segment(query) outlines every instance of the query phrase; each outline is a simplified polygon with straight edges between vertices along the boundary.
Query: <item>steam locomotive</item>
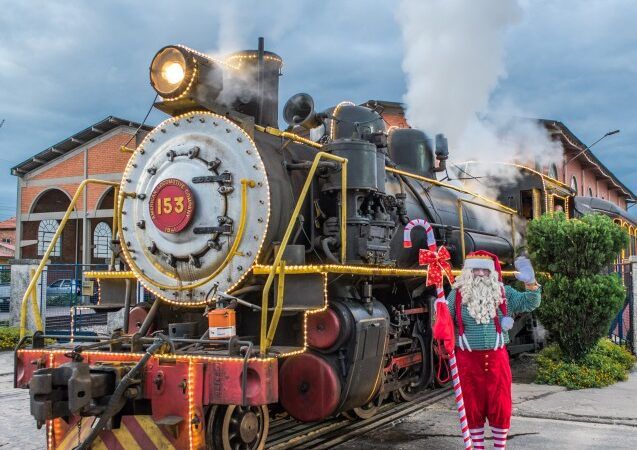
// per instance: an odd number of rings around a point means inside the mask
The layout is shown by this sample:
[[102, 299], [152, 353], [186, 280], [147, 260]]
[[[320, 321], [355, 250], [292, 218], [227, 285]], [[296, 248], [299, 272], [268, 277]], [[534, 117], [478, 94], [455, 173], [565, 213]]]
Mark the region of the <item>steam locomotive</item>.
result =
[[[318, 112], [310, 95], [297, 93], [282, 108], [288, 130], [278, 130], [278, 84], [283, 62], [278, 55], [264, 50], [262, 39], [257, 50], [239, 52], [222, 61], [180, 45], [165, 46], [155, 56], [150, 67], [150, 82], [162, 100], [154, 106], [171, 116], [148, 133], [132, 154], [120, 184], [114, 220], [118, 232], [114, 244], [118, 258], [110, 271], [92, 274], [100, 282], [100, 307], [122, 315], [121, 328], [108, 337], [76, 338], [73, 343], [49, 345], [41, 333], [21, 342], [16, 351], [15, 387], [30, 388], [32, 416], [47, 427], [48, 448], [110, 447], [128, 432], [141, 448], [144, 441], [171, 448], [207, 449], [264, 448], [271, 413], [286, 413], [299, 421], [318, 421], [340, 414], [370, 418], [385, 398], [408, 402], [433, 381], [435, 361], [431, 335], [433, 289], [425, 285], [426, 270], [418, 266], [418, 249], [426, 246], [425, 230], [413, 228], [410, 248], [404, 248], [403, 230], [413, 219], [425, 219], [432, 225], [438, 243], [450, 249], [453, 267], [460, 267], [464, 254], [477, 249], [493, 251], [506, 263], [512, 261], [520, 219], [515, 210], [454, 185], [438, 181], [435, 173], [444, 171], [449, 152], [443, 135], [431, 139], [421, 130], [389, 125], [401, 118], [391, 104], [373, 101], [358, 105], [345, 102]], [[132, 304], [132, 285], [136, 280], [155, 296], [155, 301]], [[491, 232], [487, 222], [500, 214], [511, 224], [510, 236]]]

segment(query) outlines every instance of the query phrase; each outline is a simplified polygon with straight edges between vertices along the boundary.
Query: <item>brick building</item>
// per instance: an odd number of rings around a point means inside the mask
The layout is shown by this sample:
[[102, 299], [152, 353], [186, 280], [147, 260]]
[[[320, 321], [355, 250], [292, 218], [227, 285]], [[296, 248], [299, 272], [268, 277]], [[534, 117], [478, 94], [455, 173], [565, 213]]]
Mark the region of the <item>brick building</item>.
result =
[[[80, 183], [85, 179], [92, 178], [114, 181], [119, 181], [130, 155], [119, 150], [124, 144], [134, 148], [151, 128], [145, 126], [136, 134], [141, 124], [110, 116], [50, 147], [12, 168], [10, 172], [17, 177], [16, 258], [37, 258], [44, 254]], [[112, 221], [114, 197], [113, 187], [90, 185], [80, 198], [50, 258], [53, 263], [77, 263], [88, 264], [105, 262], [110, 256], [109, 242], [112, 236]]]
[[637, 196], [615, 176], [563, 123], [556, 121], [542, 120], [544, 124], [553, 137], [562, 141], [563, 153], [560, 164], [552, 164], [548, 167], [542, 167], [544, 173], [568, 185], [576, 196], [597, 198], [611, 202], [626, 212], [629, 204], [637, 202]]
[[16, 218], [13, 217], [4, 221], [0, 222], [0, 264], [6, 264], [11, 259], [15, 258], [15, 240]]

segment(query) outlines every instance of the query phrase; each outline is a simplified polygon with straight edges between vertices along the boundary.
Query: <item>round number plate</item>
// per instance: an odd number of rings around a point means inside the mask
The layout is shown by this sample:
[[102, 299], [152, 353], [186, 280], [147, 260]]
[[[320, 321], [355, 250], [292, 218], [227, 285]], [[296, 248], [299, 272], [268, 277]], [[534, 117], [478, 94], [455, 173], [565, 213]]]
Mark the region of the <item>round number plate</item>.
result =
[[175, 178], [169, 178], [160, 182], [154, 189], [150, 197], [149, 206], [150, 216], [155, 226], [161, 231], [167, 233], [177, 233], [184, 229], [190, 222], [194, 214], [194, 208], [195, 204], [192, 192], [186, 184], [180, 180]]

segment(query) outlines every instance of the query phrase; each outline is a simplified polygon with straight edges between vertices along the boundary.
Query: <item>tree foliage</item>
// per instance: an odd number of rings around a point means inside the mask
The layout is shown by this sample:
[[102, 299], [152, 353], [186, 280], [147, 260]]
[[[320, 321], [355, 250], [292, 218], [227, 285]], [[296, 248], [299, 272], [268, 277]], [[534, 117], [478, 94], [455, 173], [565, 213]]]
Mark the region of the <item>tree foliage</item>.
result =
[[568, 220], [562, 212], [552, 215], [545, 215], [529, 223], [527, 234], [527, 240], [531, 258], [536, 269], [545, 272], [562, 274], [567, 276], [578, 277], [598, 274], [614, 262], [621, 250], [628, 245], [628, 235], [624, 229], [616, 225], [609, 217], [598, 214], [587, 215], [580, 219]]
[[577, 359], [584, 356], [598, 341], [600, 337], [605, 336], [608, 331], [612, 317], [618, 312], [623, 303], [625, 296], [625, 291], [619, 279], [612, 275], [594, 275], [573, 278], [560, 274], [554, 274], [552, 279], [545, 281], [543, 292], [543, 299], [541, 307], [537, 311], [537, 316], [541, 323], [550, 333], [551, 339], [556, 342], [565, 355], [571, 359]]
[[625, 291], [617, 276], [603, 274], [612, 264], [629, 240], [626, 232], [609, 218], [601, 215], [588, 215], [580, 219], [568, 219], [562, 214], [543, 216], [529, 224], [527, 235], [530, 256], [537, 269], [551, 275], [544, 282], [542, 306], [537, 311], [538, 317], [567, 360], [581, 360], [608, 331], [611, 319], [619, 310], [625, 298]]

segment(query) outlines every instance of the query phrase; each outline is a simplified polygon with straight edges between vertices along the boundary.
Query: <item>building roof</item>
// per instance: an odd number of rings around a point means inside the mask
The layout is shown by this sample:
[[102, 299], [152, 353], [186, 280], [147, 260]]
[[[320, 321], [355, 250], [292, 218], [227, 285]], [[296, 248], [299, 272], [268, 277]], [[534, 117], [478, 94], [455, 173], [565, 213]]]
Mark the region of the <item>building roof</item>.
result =
[[637, 195], [634, 193], [615, 176], [613, 172], [608, 169], [592, 152], [587, 146], [583, 143], [561, 122], [554, 120], [540, 119], [540, 122], [544, 123], [548, 128], [553, 128], [559, 130], [563, 135], [568, 143], [580, 151], [586, 150], [583, 152], [592, 164], [594, 164], [604, 176], [608, 179], [610, 183], [614, 184], [617, 189], [619, 189], [629, 202], [633, 202], [637, 201]]
[[0, 242], [0, 257], [14, 257], [15, 253], [15, 246], [11, 244]]
[[628, 222], [633, 226], [637, 226], [637, 220], [629, 215], [627, 211], [623, 210], [613, 203], [606, 200], [593, 197], [575, 196], [573, 200], [575, 210], [577, 210], [581, 215], [594, 212], [599, 212], [616, 218], [620, 218]]
[[3, 242], [0, 242], [0, 250], [5, 249], [3, 250], [8, 250], [12, 252], [15, 252], [15, 246], [16, 245]]
[[15, 229], [16, 227], [16, 217], [13, 217], [6, 220], [0, 222], [0, 229]]
[[22, 176], [48, 163], [86, 143], [120, 126], [128, 126], [132, 128], [140, 128], [146, 131], [150, 131], [152, 127], [135, 122], [113, 116], [109, 116], [104, 119], [50, 147], [47, 148], [19, 164], [11, 168], [11, 175]]

